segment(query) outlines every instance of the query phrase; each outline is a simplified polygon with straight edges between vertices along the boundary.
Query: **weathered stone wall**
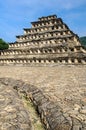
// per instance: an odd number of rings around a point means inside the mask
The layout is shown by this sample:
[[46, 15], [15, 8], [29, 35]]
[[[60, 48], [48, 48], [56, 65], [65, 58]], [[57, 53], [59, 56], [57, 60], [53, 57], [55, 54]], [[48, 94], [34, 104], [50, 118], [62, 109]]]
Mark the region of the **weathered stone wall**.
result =
[[[0, 130], [29, 130], [27, 129], [32, 130], [31, 119], [30, 121], [29, 111], [25, 108], [23, 103], [19, 95], [16, 90], [12, 87], [14, 86], [10, 84], [6, 82], [6, 79], [0, 79]], [[11, 84], [12, 80], [10, 80], [10, 82]], [[16, 81], [15, 82], [16, 84]]]

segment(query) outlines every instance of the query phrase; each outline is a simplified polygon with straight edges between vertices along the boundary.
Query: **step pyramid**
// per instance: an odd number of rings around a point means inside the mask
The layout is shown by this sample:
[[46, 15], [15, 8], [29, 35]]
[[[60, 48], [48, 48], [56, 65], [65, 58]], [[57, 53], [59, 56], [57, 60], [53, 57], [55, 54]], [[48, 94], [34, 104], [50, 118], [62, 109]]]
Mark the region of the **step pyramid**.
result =
[[47, 66], [45, 65], [71, 64], [86, 64], [86, 48], [81, 45], [79, 38], [77, 34], [74, 34], [74, 32], [70, 30], [68, 26], [64, 23], [62, 19], [57, 17], [56, 15], [52, 15], [48, 16], [39, 18], [38, 19], [37, 21], [31, 22], [31, 28], [24, 28], [24, 33], [25, 34], [16, 36], [16, 40], [14, 43], [10, 43], [9, 45], [9, 49], [1, 51], [0, 56], [0, 65], [31, 65], [29, 66], [35, 65], [39, 65], [37, 66], [43, 65]]

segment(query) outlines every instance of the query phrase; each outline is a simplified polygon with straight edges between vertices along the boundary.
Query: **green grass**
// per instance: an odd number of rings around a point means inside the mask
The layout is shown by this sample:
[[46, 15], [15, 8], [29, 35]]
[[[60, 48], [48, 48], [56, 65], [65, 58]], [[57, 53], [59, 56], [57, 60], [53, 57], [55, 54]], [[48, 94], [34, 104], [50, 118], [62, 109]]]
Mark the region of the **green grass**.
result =
[[30, 120], [31, 118], [32, 125], [34, 129], [35, 130], [45, 130], [43, 124], [41, 122], [40, 118], [37, 113], [33, 104], [34, 103], [31, 103], [30, 99], [28, 99], [23, 96], [22, 98], [25, 108], [29, 111], [30, 115]]

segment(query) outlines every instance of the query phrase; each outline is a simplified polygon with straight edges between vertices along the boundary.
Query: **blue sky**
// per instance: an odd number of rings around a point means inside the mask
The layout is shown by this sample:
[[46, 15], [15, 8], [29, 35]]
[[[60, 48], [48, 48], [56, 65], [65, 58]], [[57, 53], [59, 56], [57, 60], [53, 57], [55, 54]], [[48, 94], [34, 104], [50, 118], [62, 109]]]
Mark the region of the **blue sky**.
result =
[[0, 0], [0, 38], [3, 38], [5, 41], [10, 42], [15, 42], [16, 40], [16, 35], [20, 35], [23, 34], [23, 28], [30, 28], [31, 26], [30, 22], [35, 21], [39, 18], [38, 17], [51, 15], [56, 13], [57, 17], [61, 17], [63, 20], [69, 27], [72, 31], [80, 36], [86, 36], [86, 0], [4, 0]]

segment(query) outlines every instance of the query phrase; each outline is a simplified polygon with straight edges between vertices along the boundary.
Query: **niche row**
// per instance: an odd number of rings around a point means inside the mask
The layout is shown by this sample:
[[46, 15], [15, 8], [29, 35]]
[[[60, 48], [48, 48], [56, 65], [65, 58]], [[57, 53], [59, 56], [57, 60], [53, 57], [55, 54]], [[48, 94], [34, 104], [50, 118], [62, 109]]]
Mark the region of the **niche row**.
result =
[[51, 64], [55, 63], [60, 64], [58, 63], [63, 64], [81, 64], [79, 63], [84, 64], [86, 64], [86, 57], [85, 59], [75, 58], [67, 58], [69, 57], [61, 58], [47, 59], [36, 59], [35, 57], [31, 59], [4, 59], [0, 60], [0, 64], [28, 64], [32, 63], [33, 65], [35, 63], [40, 64], [38, 63], [45, 64], [53, 63]]
[[32, 26], [32, 28], [37, 28], [38, 27], [45, 26], [56, 25], [63, 24], [63, 23], [62, 19], [58, 18], [59, 19], [54, 19], [50, 20], [52, 19], [48, 20], [42, 21], [31, 22]]
[[20, 43], [16, 42], [18, 43], [13, 43], [9, 44], [9, 48], [20, 47], [26, 46], [30, 46], [33, 45], [31, 46], [37, 45], [35, 46], [40, 45], [40, 46], [42, 45], [46, 45], [46, 46], [51, 45], [55, 46], [53, 45], [58, 45], [63, 43], [67, 41], [66, 37], [65, 39], [61, 39], [51, 40], [45, 40], [47, 41], [44, 40], [40, 41], [40, 40], [32, 42], [22, 42]]
[[40, 27], [36, 28], [24, 28], [24, 33], [25, 35], [32, 34], [39, 33], [42, 32], [40, 33], [47, 32], [52, 31], [50, 32], [55, 31], [59, 31], [57, 32], [62, 31], [69, 31], [70, 34], [72, 32], [67, 28], [65, 24], [62, 25], [55, 25], [49, 26], [45, 27], [47, 26], [42, 27], [38, 28]]
[[63, 45], [67, 43], [68, 45], [68, 41], [74, 41], [72, 40], [77, 41], [77, 44], [79, 42], [77, 38], [72, 36], [65, 37], [64, 35], [64, 37], [60, 38], [62, 37], [58, 37], [54, 39], [52, 38], [48, 39], [50, 38], [46, 39], [48, 38], [44, 39], [39, 40], [41, 39], [35, 39], [31, 41], [25, 40], [23, 43], [22, 39], [20, 42], [11, 43], [9, 44], [9, 48], [20, 47], [26, 46], [30, 46], [33, 45], [31, 46], [37, 45], [35, 46], [40, 45], [39, 47], [42, 45], [47, 45], [45, 46], [52, 45], [54, 46], [56, 43], [56, 45], [63, 44]]
[[35, 40], [39, 40], [53, 38], [51, 39], [55, 38], [54, 39], [58, 38], [62, 38], [69, 37], [67, 38], [72, 37], [73, 37], [73, 33], [72, 35], [68, 30], [68, 32], [64, 31], [66, 32], [54, 32], [50, 33], [52, 32], [48, 33], [50, 32], [46, 33], [40, 34], [42, 33], [38, 34], [32, 34], [34, 35], [30, 34], [32, 35], [26, 35], [16, 36], [17, 38], [17, 42], [20, 42], [26, 40], [30, 40], [28, 41]]
[[18, 50], [13, 50], [1, 51], [0, 55], [2, 56], [11, 55], [25, 55], [29, 54], [27, 55], [32, 54], [51, 54], [55, 53], [59, 54], [60, 53], [64, 53], [71, 52], [76, 53], [82, 51], [80, 52], [85, 52], [86, 54], [86, 50], [81, 47], [79, 48], [69, 48], [63, 47], [57, 48], [59, 47], [54, 47], [52, 48], [34, 48], [28, 49], [22, 50], [24, 49]]

